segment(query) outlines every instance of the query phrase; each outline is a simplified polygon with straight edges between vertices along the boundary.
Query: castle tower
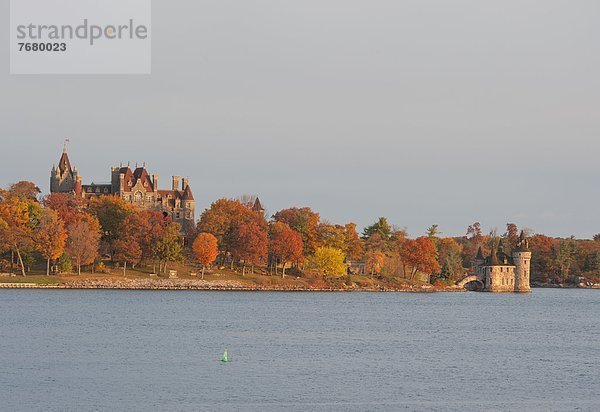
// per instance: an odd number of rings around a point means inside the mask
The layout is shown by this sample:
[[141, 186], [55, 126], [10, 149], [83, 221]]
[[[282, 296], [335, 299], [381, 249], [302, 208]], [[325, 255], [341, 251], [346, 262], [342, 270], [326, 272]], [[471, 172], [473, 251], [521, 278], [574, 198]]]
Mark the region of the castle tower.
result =
[[78, 175], [77, 170], [72, 168], [66, 149], [66, 139], [63, 151], [58, 163], [58, 167], [53, 166], [50, 178], [50, 193], [73, 193], [75, 190], [75, 186], [78, 179]]
[[185, 226], [185, 228], [193, 228], [195, 221], [195, 200], [190, 187], [188, 183], [188, 179], [184, 178], [182, 182], [183, 195], [182, 198], [183, 218], [183, 222], [182, 226]]
[[528, 241], [523, 231], [522, 230], [515, 250], [512, 255], [515, 266], [515, 275], [514, 288], [515, 292], [530, 292], [530, 274], [531, 252], [529, 249]]

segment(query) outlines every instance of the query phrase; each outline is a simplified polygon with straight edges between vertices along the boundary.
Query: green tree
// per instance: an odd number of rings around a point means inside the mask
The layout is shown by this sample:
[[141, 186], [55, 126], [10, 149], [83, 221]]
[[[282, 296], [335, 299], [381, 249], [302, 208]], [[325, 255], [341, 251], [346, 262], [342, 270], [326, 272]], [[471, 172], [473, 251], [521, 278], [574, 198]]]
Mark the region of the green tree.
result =
[[371, 225], [366, 227], [363, 232], [363, 237], [367, 239], [376, 233], [377, 233], [384, 239], [389, 239], [392, 234], [392, 229], [385, 217], [380, 217], [377, 222]]
[[555, 257], [555, 266], [559, 272], [560, 276], [563, 281], [567, 280], [569, 276], [571, 268], [575, 260], [577, 252], [577, 245], [573, 237], [560, 241]]
[[439, 230], [439, 226], [436, 224], [434, 224], [428, 228], [427, 231], [427, 236], [431, 238], [434, 238], [438, 236], [438, 235], [442, 233]]
[[166, 273], [168, 263], [175, 262], [179, 262], [183, 260], [182, 247], [182, 240], [180, 236], [180, 225], [175, 222], [171, 222], [166, 228], [162, 237], [157, 244], [157, 255], [159, 258], [159, 263], [161, 263], [163, 267], [163, 273]]

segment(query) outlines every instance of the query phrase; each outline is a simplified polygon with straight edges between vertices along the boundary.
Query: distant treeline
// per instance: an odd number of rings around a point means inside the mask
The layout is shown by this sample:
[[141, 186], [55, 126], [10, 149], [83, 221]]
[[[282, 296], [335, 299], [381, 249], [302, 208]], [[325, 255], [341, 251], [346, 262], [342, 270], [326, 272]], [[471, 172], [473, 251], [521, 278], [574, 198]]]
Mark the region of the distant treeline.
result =
[[[216, 264], [242, 268], [242, 274], [256, 266], [269, 267], [272, 273], [285, 275], [286, 268], [298, 274], [311, 273], [328, 277], [339, 277], [351, 272], [373, 277], [415, 279], [418, 274], [429, 275], [434, 282], [451, 283], [468, 273], [479, 246], [488, 254], [493, 247], [501, 247], [508, 255], [516, 246], [519, 230], [515, 224], [507, 223], [505, 232], [484, 234], [478, 222], [468, 226], [464, 237], [443, 237], [434, 223], [422, 237], [410, 238], [406, 230], [389, 224], [384, 216], [359, 233], [354, 222], [342, 225], [321, 221], [319, 214], [307, 207], [293, 207], [279, 211], [270, 216], [252, 209], [252, 199], [219, 199], [203, 212], [195, 228], [182, 232], [181, 227], [159, 211], [139, 209], [117, 197], [103, 196], [86, 201], [67, 194], [55, 193], [40, 198], [40, 191], [34, 183], [22, 181], [0, 191], [0, 271], [17, 268], [25, 276], [28, 267], [43, 259], [47, 273], [89, 270], [102, 270], [107, 262], [119, 263], [124, 271], [130, 266], [151, 265], [154, 271], [165, 272], [169, 264], [176, 262], [195, 262], [203, 268]], [[563, 283], [575, 276], [599, 277], [600, 269], [600, 234], [594, 240], [558, 239], [539, 234], [528, 233], [532, 259], [532, 281]]]

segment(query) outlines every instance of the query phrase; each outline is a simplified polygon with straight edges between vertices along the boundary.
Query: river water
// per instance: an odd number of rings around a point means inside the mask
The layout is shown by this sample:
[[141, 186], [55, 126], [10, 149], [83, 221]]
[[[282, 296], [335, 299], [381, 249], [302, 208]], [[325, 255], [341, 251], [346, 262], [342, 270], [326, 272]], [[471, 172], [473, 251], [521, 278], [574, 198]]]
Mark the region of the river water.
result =
[[[312, 293], [62, 290], [0, 290], [0, 411], [89, 411], [163, 411], [378, 410], [541, 410], [600, 410], [600, 291], [537, 289], [530, 294], [448, 293], [424, 294], [394, 293]], [[218, 362], [224, 348], [229, 348], [229, 363]]]

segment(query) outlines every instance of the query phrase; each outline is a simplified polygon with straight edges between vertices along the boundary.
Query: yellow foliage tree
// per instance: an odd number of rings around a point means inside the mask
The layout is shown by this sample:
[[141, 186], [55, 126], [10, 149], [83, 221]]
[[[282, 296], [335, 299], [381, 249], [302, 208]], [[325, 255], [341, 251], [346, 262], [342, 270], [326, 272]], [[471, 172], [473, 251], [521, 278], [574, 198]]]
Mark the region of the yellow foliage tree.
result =
[[346, 274], [346, 266], [344, 262], [345, 256], [342, 250], [330, 247], [320, 247], [316, 249], [313, 259], [314, 266], [326, 276], [340, 277]]

